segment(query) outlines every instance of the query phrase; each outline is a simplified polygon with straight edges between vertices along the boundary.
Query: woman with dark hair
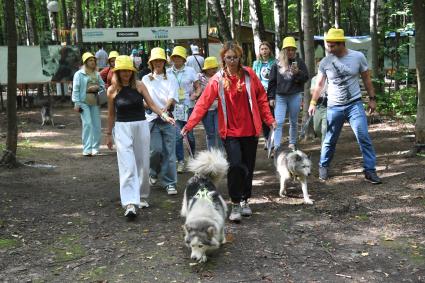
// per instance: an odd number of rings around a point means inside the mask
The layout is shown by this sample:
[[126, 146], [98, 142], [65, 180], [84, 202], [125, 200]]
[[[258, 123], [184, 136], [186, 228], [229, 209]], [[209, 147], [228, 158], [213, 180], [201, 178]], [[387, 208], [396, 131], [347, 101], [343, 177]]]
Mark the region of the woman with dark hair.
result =
[[236, 42], [226, 42], [220, 53], [224, 68], [211, 78], [202, 95], [195, 106], [194, 110], [180, 134], [185, 135], [197, 125], [218, 97], [218, 106], [219, 133], [226, 151], [230, 167], [228, 173], [228, 189], [232, 204], [232, 208], [229, 220], [239, 222], [242, 216], [252, 216], [252, 211], [248, 204], [248, 200], [251, 196], [253, 173], [255, 165], [258, 138], [262, 129], [262, 120], [269, 126], [275, 127], [276, 124], [270, 111], [265, 91], [260, 81], [252, 69], [242, 65], [242, 49]]
[[74, 102], [74, 110], [80, 113], [82, 124], [82, 132], [83, 154], [85, 156], [98, 155], [101, 142], [101, 122], [99, 105], [97, 103], [97, 97], [98, 93], [105, 90], [103, 81], [96, 69], [96, 58], [91, 52], [85, 52], [82, 57], [83, 65], [80, 70], [75, 73], [73, 79], [72, 101]]
[[107, 145], [109, 149], [112, 149], [112, 133], [117, 149], [117, 154], [120, 182], [120, 193], [122, 206], [126, 209], [124, 214], [127, 218], [136, 216], [136, 206], [141, 207], [149, 207], [147, 200], [150, 192], [149, 177], [150, 133], [148, 123], [145, 116], [144, 100], [149, 107], [154, 112], [166, 122], [170, 123], [174, 123], [173, 119], [169, 117], [167, 113], [156, 106], [143, 83], [136, 80], [136, 70], [130, 57], [123, 55], [116, 58], [114, 73], [112, 84], [108, 89], [108, 112]]
[[[267, 92], [269, 81], [270, 73], [272, 66], [276, 60], [273, 55], [272, 51], [272, 47], [270, 43], [266, 41], [262, 41], [259, 47], [259, 54], [258, 59], [253, 62], [253, 69], [259, 78], [266, 92]], [[263, 133], [266, 140], [269, 138], [270, 128], [263, 122]], [[270, 106], [272, 113], [274, 112], [273, 107]], [[267, 149], [267, 143], [265, 143], [264, 149]]]
[[281, 141], [286, 112], [288, 112], [290, 125], [289, 132], [289, 148], [293, 150], [296, 148], [298, 132], [298, 115], [300, 111], [301, 102], [305, 84], [309, 78], [308, 70], [305, 64], [301, 59], [296, 57], [296, 43], [294, 37], [286, 37], [283, 41], [283, 46], [279, 56], [278, 62], [273, 65], [270, 74], [270, 79], [268, 89], [268, 94], [271, 106], [275, 108], [274, 112], [277, 123], [274, 139], [274, 146], [275, 150], [281, 145]]

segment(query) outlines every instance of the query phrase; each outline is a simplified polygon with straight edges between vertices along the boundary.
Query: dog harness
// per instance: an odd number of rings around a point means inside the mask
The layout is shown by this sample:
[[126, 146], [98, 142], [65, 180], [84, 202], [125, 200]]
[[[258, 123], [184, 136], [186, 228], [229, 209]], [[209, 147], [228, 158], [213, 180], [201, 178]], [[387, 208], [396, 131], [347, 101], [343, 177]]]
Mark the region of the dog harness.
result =
[[208, 201], [212, 203], [213, 203], [213, 200], [211, 195], [206, 187], [201, 187], [194, 196], [194, 198], [207, 200]]

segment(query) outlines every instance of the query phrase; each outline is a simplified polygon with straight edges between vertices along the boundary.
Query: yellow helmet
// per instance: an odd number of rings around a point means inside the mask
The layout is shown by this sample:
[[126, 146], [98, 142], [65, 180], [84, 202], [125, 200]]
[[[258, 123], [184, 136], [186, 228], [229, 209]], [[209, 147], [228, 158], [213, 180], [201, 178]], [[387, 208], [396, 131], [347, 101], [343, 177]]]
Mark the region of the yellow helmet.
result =
[[90, 58], [95, 58], [96, 60], [96, 58], [93, 54], [89, 52], [85, 52], [82, 56], [82, 60], [83, 64]]
[[158, 47], [151, 49], [151, 54], [149, 59], [149, 63], [150, 62], [154, 60], [168, 60], [166, 59], [165, 50], [162, 48]]
[[118, 57], [119, 55], [120, 54], [116, 51], [112, 51], [109, 53], [108, 60], [114, 58]]
[[131, 70], [129, 71], [137, 72], [136, 68], [134, 66], [133, 61], [130, 56], [125, 55], [121, 55], [117, 57], [116, 56], [115, 66], [113, 70], [113, 71], [124, 70]]
[[218, 68], [219, 66], [219, 65], [218, 61], [216, 57], [207, 57], [204, 62], [204, 65], [203, 70], [213, 69], [214, 68]]
[[285, 37], [283, 40], [282, 50], [283, 49], [284, 49], [288, 47], [290, 47], [297, 48], [295, 38], [293, 37]]
[[174, 56], [179, 56], [185, 59], [185, 61], [187, 57], [187, 53], [186, 48], [185, 48], [182, 46], [178, 46], [174, 47], [173, 51], [170, 57], [172, 58]]
[[330, 42], [345, 42], [344, 30], [342, 29], [330, 28], [326, 35], [325, 36], [325, 41]]

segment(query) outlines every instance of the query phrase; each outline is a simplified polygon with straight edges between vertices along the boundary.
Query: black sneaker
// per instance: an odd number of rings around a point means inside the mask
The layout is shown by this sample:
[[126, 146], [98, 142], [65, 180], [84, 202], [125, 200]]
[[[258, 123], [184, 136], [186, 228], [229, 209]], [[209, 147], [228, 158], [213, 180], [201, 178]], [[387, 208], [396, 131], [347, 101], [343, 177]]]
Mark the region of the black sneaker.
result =
[[364, 172], [365, 176], [365, 180], [373, 184], [380, 184], [382, 183], [381, 179], [377, 176], [376, 171], [366, 171]]
[[328, 168], [326, 167], [319, 167], [319, 179], [323, 180], [324, 181], [328, 179], [329, 178], [328, 173]]

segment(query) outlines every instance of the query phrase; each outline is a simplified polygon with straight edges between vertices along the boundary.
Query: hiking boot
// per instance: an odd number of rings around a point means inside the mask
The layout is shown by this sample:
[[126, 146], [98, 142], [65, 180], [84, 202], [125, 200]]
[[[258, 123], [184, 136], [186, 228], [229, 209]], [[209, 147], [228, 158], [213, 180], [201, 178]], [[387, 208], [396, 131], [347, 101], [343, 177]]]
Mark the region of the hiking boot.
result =
[[127, 217], [131, 218], [136, 216], [136, 209], [135, 205], [131, 204], [130, 204], [126, 206], [126, 210], [124, 216]]
[[241, 215], [242, 209], [239, 203], [235, 204], [232, 204], [232, 208], [231, 213], [229, 217], [229, 219], [230, 221], [239, 222], [241, 221]]
[[155, 186], [157, 184], [158, 180], [158, 178], [153, 176], [149, 176], [149, 182], [150, 186]]
[[167, 185], [169, 186], [165, 186], [167, 187], [165, 188], [169, 196], [170, 195], [176, 195], [178, 193], [176, 189], [176, 186], [174, 185]]
[[328, 168], [326, 167], [319, 167], [319, 179], [323, 180], [324, 181], [328, 179], [329, 178], [328, 173]]
[[248, 217], [252, 215], [252, 211], [249, 205], [247, 200], [245, 200], [240, 203], [241, 207], [241, 215], [245, 217]]
[[146, 199], [141, 199], [140, 202], [140, 208], [148, 208], [149, 206], [149, 204]]
[[366, 171], [364, 172], [365, 176], [365, 180], [373, 184], [380, 184], [382, 183], [381, 179], [377, 176], [376, 171]]
[[178, 161], [177, 166], [177, 173], [183, 173], [185, 169], [185, 166], [184, 161]]

